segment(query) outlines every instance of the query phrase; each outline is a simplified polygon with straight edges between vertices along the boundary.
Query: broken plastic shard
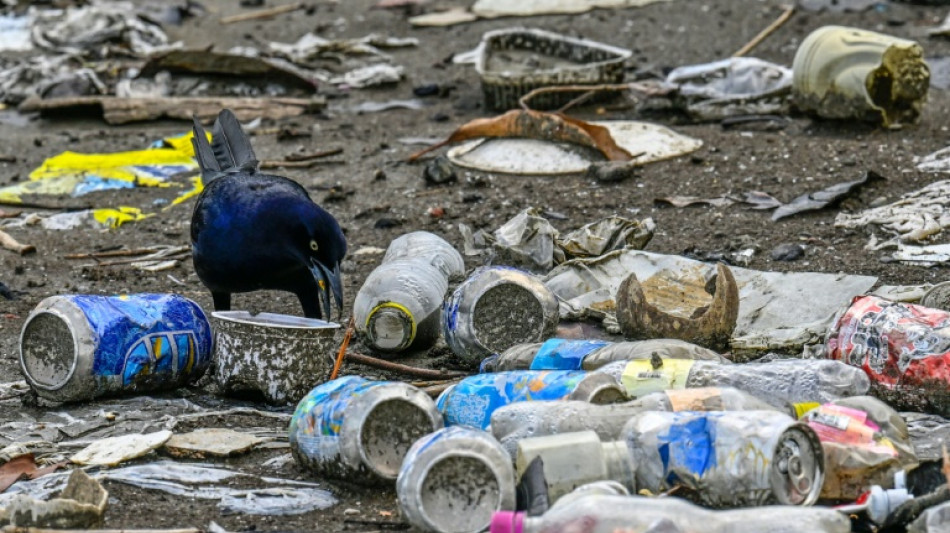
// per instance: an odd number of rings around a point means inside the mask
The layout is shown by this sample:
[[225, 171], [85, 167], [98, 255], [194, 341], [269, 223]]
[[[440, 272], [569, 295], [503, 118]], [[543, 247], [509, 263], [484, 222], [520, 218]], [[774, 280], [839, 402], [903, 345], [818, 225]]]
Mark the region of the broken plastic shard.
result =
[[108, 500], [108, 493], [97, 480], [90, 477], [80, 469], [75, 469], [67, 476], [62, 474], [61, 479], [66, 480], [66, 485], [59, 497], [46, 501], [38, 500], [22, 494], [16, 494], [2, 500], [3, 504], [0, 508], [0, 526], [10, 525], [24, 527], [68, 529], [91, 528], [100, 525]]
[[[604, 157], [592, 150], [571, 144], [556, 143], [531, 139], [500, 138], [469, 141], [449, 150], [447, 156], [455, 165], [490, 172], [527, 175], [559, 175], [585, 172], [593, 161], [602, 161]], [[678, 133], [666, 127], [643, 122], [629, 121], [604, 121], [590, 123], [606, 128], [617, 145], [635, 156], [631, 164], [637, 166], [685, 155], [699, 149], [703, 145], [702, 141]]]
[[[798, 351], [803, 345], [817, 343], [826, 334], [828, 323], [840, 307], [872, 287], [877, 282], [877, 277], [827, 274], [810, 272], [796, 273], [765, 272], [735, 267], [731, 269], [738, 283], [740, 304], [736, 328], [729, 345], [737, 355], [775, 350]], [[684, 317], [703, 304], [691, 305], [695, 302], [709, 302], [703, 284], [686, 285], [671, 283], [677, 279], [710, 279], [716, 266], [681, 257], [634, 250], [614, 251], [594, 259], [576, 259], [559, 265], [543, 279], [561, 300], [561, 319], [572, 319], [589, 314], [594, 317], [613, 312], [615, 304], [613, 300], [621, 283], [631, 272], [635, 272], [649, 299], [656, 300], [664, 287], [688, 292], [676, 296], [682, 305], [691, 307], [682, 311]], [[665, 306], [669, 313], [676, 305], [672, 304]]]
[[195, 457], [214, 456], [228, 456], [245, 452], [267, 440], [253, 435], [224, 428], [201, 428], [185, 434], [175, 434], [164, 444], [164, 448], [171, 454], [177, 456]]
[[107, 438], [94, 442], [70, 458], [71, 462], [82, 465], [99, 466], [114, 466], [122, 462], [140, 457], [160, 447], [171, 438], [173, 432], [165, 430], [144, 435], [138, 434]]
[[786, 114], [789, 108], [788, 99], [792, 84], [792, 69], [751, 57], [734, 57], [711, 63], [678, 67], [668, 74], [665, 82], [677, 88], [676, 100], [680, 100], [688, 113], [698, 120], [719, 120], [732, 116], [756, 114]]

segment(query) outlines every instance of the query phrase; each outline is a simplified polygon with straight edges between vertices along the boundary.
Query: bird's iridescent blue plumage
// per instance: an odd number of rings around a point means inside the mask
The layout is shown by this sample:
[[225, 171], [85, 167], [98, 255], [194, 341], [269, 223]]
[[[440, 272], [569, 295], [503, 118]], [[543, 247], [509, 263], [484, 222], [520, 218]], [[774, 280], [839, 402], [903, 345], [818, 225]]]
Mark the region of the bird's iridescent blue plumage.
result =
[[322, 318], [324, 310], [329, 318], [331, 294], [337, 301], [338, 310], [343, 307], [339, 265], [346, 253], [346, 242], [340, 227], [334, 217], [313, 202], [306, 190], [296, 182], [284, 177], [260, 173], [256, 158], [245, 135], [231, 112], [224, 109], [212, 129], [212, 145], [208, 145], [203, 128], [195, 121], [195, 150], [206, 186], [196, 203], [191, 225], [194, 266], [199, 277], [212, 293], [217, 311], [230, 309], [230, 294], [264, 289], [288, 291], [298, 295], [306, 317]]

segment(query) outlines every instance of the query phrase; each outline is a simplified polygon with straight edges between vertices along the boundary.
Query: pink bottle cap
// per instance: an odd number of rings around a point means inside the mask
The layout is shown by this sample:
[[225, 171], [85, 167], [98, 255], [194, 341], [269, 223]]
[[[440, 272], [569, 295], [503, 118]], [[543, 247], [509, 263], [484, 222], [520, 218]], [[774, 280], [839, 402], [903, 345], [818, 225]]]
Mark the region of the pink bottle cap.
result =
[[524, 512], [506, 511], [498, 511], [493, 514], [490, 524], [490, 533], [522, 533], [523, 529]]

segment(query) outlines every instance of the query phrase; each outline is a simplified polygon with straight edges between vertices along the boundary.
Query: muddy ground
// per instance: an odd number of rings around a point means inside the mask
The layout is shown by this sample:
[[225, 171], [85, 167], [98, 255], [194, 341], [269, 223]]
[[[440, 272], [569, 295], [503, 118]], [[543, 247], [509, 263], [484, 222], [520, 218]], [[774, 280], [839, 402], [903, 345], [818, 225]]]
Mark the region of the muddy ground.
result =
[[[950, 93], [934, 89], [919, 125], [891, 131], [852, 121], [826, 121], [795, 115], [784, 130], [725, 128], [717, 123], [693, 124], [675, 113], [649, 117], [705, 142], [704, 147], [691, 156], [648, 165], [626, 182], [607, 184], [579, 176], [549, 178], [460, 172], [459, 182], [428, 188], [422, 178], [423, 165], [402, 162], [415, 148], [398, 142], [402, 137], [442, 137], [467, 120], [486, 115], [475, 69], [445, 61], [453, 54], [473, 49], [486, 30], [523, 25], [595, 39], [634, 50], [630, 74], [716, 60], [732, 54], [780, 14], [781, 0], [670, 1], [636, 9], [594, 11], [584, 15], [481, 21], [449, 28], [412, 29], [402, 10], [371, 10], [372, 1], [316, 2], [310, 12], [282, 15], [272, 20], [219, 25], [218, 17], [242, 12], [236, 1], [206, 1], [213, 13], [167, 29], [171, 37], [196, 47], [212, 45], [221, 51], [256, 39], [290, 41], [311, 30], [325, 37], [359, 37], [372, 32], [419, 38], [419, 47], [392, 51], [395, 62], [406, 67], [406, 80], [390, 87], [357, 91], [330, 100], [326, 113], [261, 125], [264, 131], [283, 125], [312, 131], [312, 137], [279, 141], [273, 132], [252, 137], [259, 159], [282, 159], [295, 152], [343, 147], [340, 163], [284, 172], [302, 183], [343, 225], [352, 253], [364, 247], [384, 247], [399, 234], [418, 229], [433, 231], [461, 247], [458, 223], [492, 230], [528, 205], [564, 215], [551, 220], [558, 229], [569, 230], [608, 215], [654, 218], [658, 230], [647, 250], [664, 253], [709, 252], [752, 246], [759, 250], [749, 266], [758, 269], [855, 273], [879, 276], [884, 284], [911, 284], [943, 281], [949, 276], [944, 268], [922, 268], [882, 262], [879, 253], [864, 250], [870, 232], [835, 229], [832, 222], [839, 209], [861, 210], [873, 202], [891, 201], [941, 177], [914, 170], [913, 159], [950, 145]], [[90, 260], [64, 260], [66, 254], [155, 245], [188, 245], [192, 202], [159, 212], [153, 202], [175, 197], [181, 189], [139, 189], [85, 195], [81, 200], [98, 206], [131, 205], [158, 211], [154, 217], [113, 230], [46, 231], [36, 226], [9, 231], [19, 240], [37, 246], [36, 254], [21, 256], [0, 249], [0, 280], [17, 293], [17, 299], [0, 301], [0, 383], [21, 379], [16, 361], [18, 334], [29, 311], [45, 297], [64, 293], [179, 292], [211, 310], [211, 300], [187, 260], [174, 270], [149, 275], [123, 266], [97, 267]], [[318, 479], [341, 500], [329, 510], [288, 517], [224, 516], [213, 501], [189, 500], [108, 482], [112, 498], [104, 527], [206, 527], [212, 520], [231, 530], [368, 531], [399, 528], [395, 493], [389, 488], [363, 488]], [[46, 158], [67, 150], [85, 152], [139, 149], [164, 136], [185, 133], [187, 123], [166, 121], [111, 127], [93, 117], [25, 120], [8, 110], [0, 112], [0, 153], [16, 156], [14, 163], [0, 163], [0, 187], [22, 180]], [[799, 12], [752, 54], [790, 66], [798, 44], [810, 31], [828, 24], [845, 24], [920, 40], [929, 56], [950, 55], [950, 41], [926, 37], [924, 28], [937, 25], [948, 9], [883, 2], [880, 7], [861, 13]], [[887, 177], [838, 207], [771, 223], [768, 213], [739, 207], [673, 209], [654, 205], [654, 198], [671, 195], [715, 196], [759, 189], [787, 202], [801, 193], [857, 178], [870, 169]], [[446, 96], [425, 98], [428, 108], [358, 115], [349, 109], [360, 102], [412, 98], [412, 87], [429, 83], [455, 87]], [[287, 451], [268, 448], [222, 462], [242, 470], [297, 479], [313, 479], [292, 463], [275, 470], [260, 464]], [[236, 295], [234, 308], [300, 314], [296, 298], [285, 293]], [[381, 255], [351, 256], [344, 264], [346, 311], [361, 284]], [[805, 258], [791, 262], [772, 262], [769, 251], [785, 242], [805, 245]], [[22, 406], [17, 400], [0, 402], [0, 421], [43, 414], [45, 410]], [[437, 368], [451, 365], [440, 350], [414, 357], [412, 363]], [[598, 118], [638, 118], [616, 105]], [[169, 396], [187, 396], [201, 403], [200, 391], [180, 391]], [[577, 116], [594, 117], [595, 106], [577, 109]], [[365, 367], [346, 365], [343, 373], [369, 373]], [[445, 208], [441, 219], [426, 214], [430, 207]], [[484, 257], [466, 257], [468, 268], [482, 264]], [[235, 427], [260, 425], [260, 421], [234, 420]]]

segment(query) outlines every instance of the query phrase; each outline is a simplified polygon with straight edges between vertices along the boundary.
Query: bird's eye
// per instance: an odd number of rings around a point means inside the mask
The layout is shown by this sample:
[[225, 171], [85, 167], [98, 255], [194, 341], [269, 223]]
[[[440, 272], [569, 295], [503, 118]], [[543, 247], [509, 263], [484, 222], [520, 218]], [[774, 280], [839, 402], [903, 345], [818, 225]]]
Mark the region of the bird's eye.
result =
[[310, 246], [311, 250], [316, 251], [317, 251], [319, 247], [317, 242], [315, 240], [311, 240], [310, 242]]

